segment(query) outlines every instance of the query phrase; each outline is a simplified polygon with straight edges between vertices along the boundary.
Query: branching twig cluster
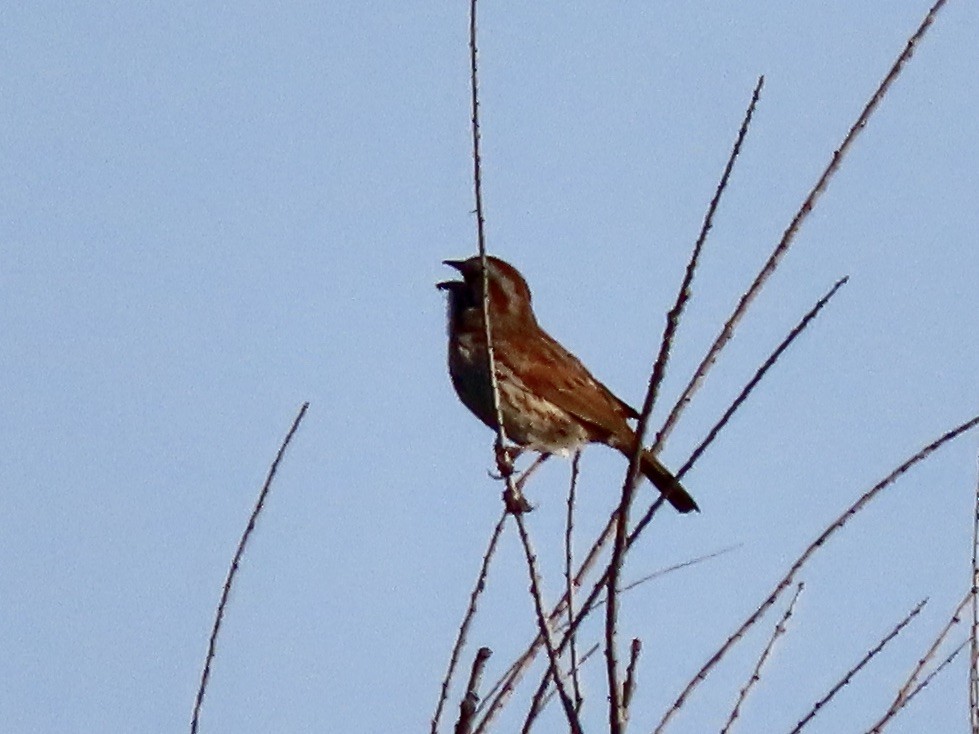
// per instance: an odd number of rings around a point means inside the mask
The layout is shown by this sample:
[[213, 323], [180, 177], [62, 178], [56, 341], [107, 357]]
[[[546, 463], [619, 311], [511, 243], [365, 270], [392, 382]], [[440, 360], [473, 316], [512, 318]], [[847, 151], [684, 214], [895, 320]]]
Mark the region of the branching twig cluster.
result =
[[[580, 664], [575, 640], [582, 621], [598, 606], [605, 605], [604, 648], [606, 667], [609, 731], [615, 734], [624, 731], [637, 678], [639, 640], [634, 638], [623, 680], [617, 645], [621, 572], [630, 547], [638, 540], [663, 502], [662, 497], [653, 502], [634, 526], [629, 521], [646, 428], [668, 365], [670, 352], [714, 216], [739, 154], [763, 86], [763, 79], [759, 79], [731, 154], [709, 207], [673, 306], [669, 312], [637, 426], [637, 440], [618, 503], [607, 524], [573, 575], [572, 570], [573, 490], [578, 471], [576, 458], [565, 535], [565, 585], [562, 598], [547, 612], [527, 528], [519, 512], [514, 515], [527, 561], [539, 635], [491, 689], [478, 711], [474, 732], [485, 732], [511, 696], [526, 669], [542, 647], [547, 651], [547, 668], [534, 696], [522, 730], [528, 732], [547, 699], [551, 684], [555, 686], [571, 731], [579, 731], [583, 700], [578, 675]], [[676, 426], [682, 414], [751, 305], [781, 263], [800, 228], [844, 158], [912, 54], [943, 4], [942, 0], [932, 7], [843, 139], [769, 257], [739, 301], [658, 432], [651, 450], [658, 453]], [[693, 691], [740, 638], [766, 613], [818, 549], [876, 496], [912, 466], [952, 439], [979, 424], [979, 419], [969, 420], [925, 447], [864, 494], [836, 520], [803, 552], [774, 590], [698, 672], [663, 716], [655, 732], [662, 732]], [[847, 281], [843, 277], [825, 294], [781, 342], [677, 473], [679, 478], [686, 474], [772, 367]], [[470, 32], [474, 183], [480, 257], [486, 258], [481, 189], [476, 41], [476, 0], [470, 0]], [[917, 608], [800, 721], [799, 729], [919, 612]], [[781, 635], [795, 602], [794, 597], [731, 714], [727, 729], [737, 718], [742, 702], [752, 688], [775, 640]], [[607, 565], [581, 603], [575, 604], [576, 589], [585, 581], [610, 539], [614, 539]], [[492, 344], [487, 305], [488, 289], [484, 281], [484, 315], [487, 343]], [[505, 435], [499, 430], [497, 456], [505, 455]], [[564, 634], [555, 637], [554, 628], [564, 618]], [[568, 652], [568, 673], [563, 669], [560, 658]], [[494, 384], [495, 407], [499, 412], [499, 397]], [[490, 348], [490, 374], [496, 377]], [[433, 734], [437, 731], [438, 711], [432, 725]], [[448, 690], [449, 678], [443, 682], [443, 697]], [[492, 554], [484, 555], [484, 570]], [[509, 466], [500, 469], [509, 478]]]
[[[746, 137], [765, 79], [759, 78], [727, 162], [708, 207], [673, 304], [669, 310], [637, 423], [635, 443], [618, 502], [605, 526], [575, 571], [573, 547], [575, 496], [580, 456], [574, 458], [564, 541], [564, 586], [560, 600], [551, 607], [545, 601], [543, 581], [524, 516], [530, 507], [523, 498], [523, 486], [546, 456], [541, 457], [515, 480], [500, 404], [489, 303], [489, 289], [481, 165], [476, 0], [470, 0], [469, 32], [472, 154], [478, 253], [483, 265], [482, 300], [483, 323], [497, 431], [496, 452], [498, 468], [506, 483], [503, 510], [490, 539], [453, 647], [431, 724], [431, 734], [437, 734], [495, 553], [509, 518], [513, 518], [526, 562], [537, 632], [535, 639], [481, 699], [479, 689], [491, 650], [481, 646], [475, 655], [454, 731], [458, 734], [486, 733], [542, 648], [547, 653], [546, 666], [521, 728], [528, 733], [551, 697], [557, 694], [570, 732], [583, 734], [582, 710], [586, 702], [580, 677], [581, 666], [601, 647], [605, 657], [609, 733], [625, 732], [640, 677], [641, 639], [632, 636], [626, 664], [619, 663], [620, 594], [636, 585], [622, 586], [621, 579], [628, 555], [662, 505], [662, 496], [649, 505], [636, 523], [630, 522], [646, 433], [669, 363], [670, 355], [713, 221]], [[740, 299], [656, 434], [650, 452], [659, 453], [746, 313], [785, 257], [798, 231], [839, 168], [845, 156], [910, 58], [946, 0], [937, 0], [860, 113], [765, 262]], [[738, 696], [722, 731], [728, 732], [740, 716], [744, 702], [758, 682], [776, 641], [784, 634], [804, 584], [796, 581], [806, 564], [827, 541], [909, 469], [958, 436], [979, 426], [979, 415], [962, 423], [927, 445], [870, 488], [823, 530], [792, 564], [771, 592], [691, 678], [656, 725], [654, 734], [662, 733], [701, 683], [794, 582], [798, 587]], [[969, 696], [972, 732], [979, 734], [979, 557], [979, 489], [977, 485], [970, 589], [901, 687], [889, 707], [868, 732], [878, 733], [968, 645], [970, 650]], [[191, 733], [195, 734], [215, 652], [217, 640], [236, 573], [282, 457], [309, 406], [304, 403], [279, 450], [232, 560], [218, 605], [191, 722]], [[843, 277], [812, 307], [767, 358], [677, 473], [679, 478], [687, 474], [775, 364], [848, 280]], [[801, 717], [793, 732], [800, 731], [923, 610], [923, 600]], [[604, 605], [604, 639], [579, 658], [577, 637], [585, 618]], [[970, 636], [936, 664], [941, 649], [971, 603]], [[578, 593], [598, 565], [611, 539], [607, 562], [584, 595]]]

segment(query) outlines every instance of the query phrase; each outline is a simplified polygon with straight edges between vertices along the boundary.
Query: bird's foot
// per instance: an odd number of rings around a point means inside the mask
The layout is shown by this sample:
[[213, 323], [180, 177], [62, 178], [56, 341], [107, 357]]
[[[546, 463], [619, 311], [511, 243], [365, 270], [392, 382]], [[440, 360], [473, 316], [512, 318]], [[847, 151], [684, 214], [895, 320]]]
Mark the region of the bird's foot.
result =
[[518, 515], [531, 512], [534, 508], [525, 497], [520, 490], [515, 487], [508, 487], [503, 493], [503, 499], [506, 509], [509, 514]]
[[495, 474], [490, 470], [490, 476], [497, 480], [502, 480], [511, 477], [514, 472], [514, 463], [523, 451], [523, 448], [518, 446], [503, 446], [498, 442], [494, 447], [498, 474]]

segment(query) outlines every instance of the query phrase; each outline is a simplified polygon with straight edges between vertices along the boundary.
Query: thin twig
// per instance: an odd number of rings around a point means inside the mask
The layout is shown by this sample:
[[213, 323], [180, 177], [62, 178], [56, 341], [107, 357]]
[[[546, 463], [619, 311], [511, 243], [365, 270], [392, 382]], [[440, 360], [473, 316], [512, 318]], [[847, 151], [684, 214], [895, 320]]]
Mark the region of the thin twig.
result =
[[805, 550], [793, 564], [768, 597], [722, 645], [687, 684], [654, 730], [655, 734], [660, 734], [686, 701], [690, 694], [705, 678], [749, 628], [755, 624], [793, 581], [798, 572], [832, 535], [845, 526], [851, 518], [859, 512], [884, 489], [892, 484], [913, 466], [926, 458], [940, 447], [965, 432], [979, 425], [979, 415], [944, 434], [904, 462], [864, 494], [828, 526]]
[[[576, 488], [579, 472], [581, 453], [580, 449], [574, 453], [572, 461], [572, 471], [568, 495], [565, 531], [565, 571], [568, 626], [572, 625], [574, 621], [574, 591], [575, 583], [573, 573], [573, 542], [574, 512], [576, 496]], [[571, 636], [569, 645], [571, 677], [576, 711], [580, 712], [583, 703], [578, 668], [578, 656], [576, 636]]]
[[[616, 513], [616, 530], [612, 556], [605, 575], [607, 579], [606, 603], [605, 651], [609, 709], [609, 734], [622, 734], [625, 723], [625, 713], [621, 703], [616, 644], [618, 605], [618, 592], [616, 587], [624, 557], [628, 532], [628, 510], [633, 500], [635, 484], [635, 474], [632, 467], [633, 463], [638, 472], [638, 458], [631, 463], [624, 485], [622, 498]], [[637, 438], [637, 445], [642, 446]]]
[[[508, 512], [505, 507], [491, 535], [476, 582], [470, 595], [470, 602], [461, 624], [450, 656], [450, 660], [446, 674], [442, 681], [440, 696], [432, 722], [431, 734], [436, 734], [442, 713], [461, 650], [465, 644], [469, 628], [476, 611], [478, 598], [484, 590], [490, 563], [495, 554], [499, 538], [504, 527]], [[535, 460], [521, 475], [516, 484], [519, 492], [530, 477], [550, 455], [540, 454]], [[491, 689], [487, 695], [487, 699], [494, 695], [501, 684], [502, 678]]]
[[[620, 589], [620, 593], [626, 592], [648, 581], [675, 571], [724, 554], [740, 546], [730, 546], [730, 547], [681, 563], [673, 565], [647, 575]], [[543, 709], [550, 697], [549, 689], [550, 675], [549, 671], [543, 678], [532, 700], [531, 706], [525, 719], [524, 731], [529, 730], [529, 726]], [[605, 602], [597, 598], [605, 587], [604, 576], [593, 587], [591, 593], [582, 607], [583, 611], [590, 612], [602, 606]], [[516, 671], [520, 669], [525, 657], [537, 649], [539, 642], [538, 636], [522, 657], [518, 659], [497, 685], [498, 688], [504, 680], [511, 681], [511, 686], [516, 679]], [[558, 652], [561, 654], [575, 634], [569, 630], [576, 630], [582, 619], [581, 612], [572, 621], [563, 628], [564, 636], [558, 646]]]
[[719, 557], [742, 547], [744, 545], [740, 543], [739, 544], [731, 545], [711, 553], [665, 567], [641, 577], [635, 581], [622, 587], [619, 592], [623, 593], [626, 592], [647, 582], [679, 570]]
[[[625, 718], [620, 698], [616, 644], [616, 630], [618, 613], [617, 586], [625, 555], [629, 546], [628, 517], [634, 498], [645, 436], [662, 381], [665, 377], [671, 349], [681, 317], [691, 294], [691, 286], [702, 249], [712, 225], [714, 214], [725, 190], [751, 121], [765, 77], [759, 77], [737, 138], [721, 178], [710, 203], [674, 303], [667, 316], [658, 354], [653, 367], [643, 405], [637, 423], [635, 445], [623, 485], [620, 503], [615, 515], [615, 541], [607, 571], [606, 621], [605, 632], [606, 641], [605, 650], [609, 697], [610, 734], [622, 734]], [[656, 455], [661, 449], [666, 436], [660, 434], [650, 452]]]
[[521, 474], [515, 484], [516, 491], [522, 494], [523, 488], [532, 475], [538, 470], [538, 468], [550, 458], [550, 454], [543, 453], [536, 456], [534, 460]]
[[841, 679], [830, 689], [828, 693], [815, 703], [808, 713], [802, 717], [790, 734], [798, 734], [835, 696], [841, 690], [850, 683], [854, 676], [858, 673], [896, 637], [922, 610], [927, 603], [927, 599], [923, 599], [893, 628], [879, 642], [875, 647], [868, 651], [858, 663], [847, 671]]
[[788, 334], [758, 369], [728, 408], [720, 419], [711, 429], [678, 472], [678, 477], [684, 476], [712, 442], [734, 414], [743, 404], [768, 371], [801, 333], [805, 330], [827, 304], [848, 281], [848, 275], [838, 280], [825, 295], [821, 297]]
[[[674, 305], [667, 320], [667, 328], [671, 333], [675, 332], [679, 317], [687, 300], [701, 250], [712, 224], [713, 216], [729, 178], [735, 161], [739, 153], [759, 97], [763, 79], [759, 79], [723, 174], [713, 197], [689, 262]], [[476, 734], [482, 732], [512, 693], [517, 680], [536, 655], [541, 643], [539, 636], [514, 663], [498, 685], [500, 692], [494, 696]], [[592, 546], [576, 577], [576, 584], [580, 584], [597, 560], [601, 551], [614, 532], [616, 516], [614, 512], [608, 523]], [[605, 585], [607, 581], [607, 572], [593, 590], [583, 610], [587, 613], [593, 606], [601, 585]], [[565, 596], [552, 611], [552, 618], [562, 613], [568, 600]], [[651, 510], [645, 518], [646, 525], [655, 510]], [[546, 679], [537, 691], [543, 696], [542, 690], [546, 685]], [[652, 448], [654, 453], [660, 449], [661, 441]], [[629, 539], [629, 546], [635, 540], [634, 532]], [[662, 348], [671, 339], [672, 335], [669, 340], [665, 339], [660, 343]], [[656, 502], [655, 508], [662, 504], [662, 497]], [[641, 441], [637, 441], [637, 451], [641, 448]], [[537, 706], [532, 706], [532, 713]], [[661, 368], [665, 366], [665, 359]]]
[[621, 704], [625, 721], [629, 720], [631, 704], [635, 690], [636, 684], [636, 670], [638, 659], [642, 649], [642, 644], [640, 638], [633, 638], [630, 650], [630, 660], [626, 670], [626, 675], [623, 685], [622, 702]]
[[471, 83], [471, 122], [475, 208], [477, 229], [478, 251], [481, 262], [482, 306], [484, 333], [494, 412], [496, 419], [497, 447], [496, 454], [499, 472], [507, 479], [507, 492], [512, 496], [514, 492], [514, 486], [510, 477], [512, 467], [505, 465], [507, 454], [505, 450], [507, 439], [503, 421], [497, 374], [495, 368], [495, 350], [492, 338], [492, 327], [489, 306], [489, 283], [484, 213], [482, 191], [478, 86], [477, 37], [477, 0], [470, 0], [470, 34], [469, 38]]
[[[596, 642], [584, 654], [579, 661], [579, 670], [599, 649], [600, 645]], [[542, 702], [537, 713], [542, 712], [553, 698], [555, 694], [555, 690], [549, 687], [547, 693]], [[526, 721], [522, 730], [522, 734], [529, 734], [534, 720], [535, 719], [531, 718]], [[574, 673], [575, 671], [569, 669], [569, 675]]]
[[477, 652], [474, 660], [466, 693], [460, 704], [460, 715], [454, 730], [455, 734], [471, 734], [473, 719], [479, 699], [478, 690], [485, 665], [492, 653], [489, 647], [481, 647]]
[[975, 495], [973, 526], [972, 559], [972, 616], [969, 639], [970, 645], [969, 690], [970, 721], [972, 734], [979, 734], [979, 466], [977, 466], [977, 481]]
[[[775, 364], [792, 343], [808, 328], [819, 313], [848, 281], [848, 276], [840, 279], [834, 285], [803, 317], [762, 364], [755, 373], [707, 435], [677, 472], [677, 478], [681, 479], [685, 476], [708, 447], [716, 438], [735, 413], [745, 402], [767, 373]], [[642, 534], [663, 503], [663, 497], [655, 500], [631, 532], [629, 540], [630, 546]]]
[[287, 448], [296, 432], [308, 409], [310, 403], [304, 402], [278, 450], [269, 470], [247, 524], [241, 536], [226, 577], [217, 609], [208, 644], [208, 648], [193, 710], [190, 731], [194, 734], [198, 731], [200, 714], [206, 689], [209, 681], [211, 668], [216, 652], [216, 644], [230, 595], [231, 589], [249, 540], [266, 500], [276, 473]]
[[505, 478], [507, 487], [504, 497], [505, 506], [515, 518], [525, 553], [530, 575], [531, 586], [541, 634], [548, 649], [550, 664], [562, 699], [569, 724], [574, 734], [581, 734], [581, 724], [560, 678], [561, 671], [550, 638], [550, 632], [544, 611], [535, 559], [521, 512], [525, 502], [518, 493], [512, 477], [512, 466], [507, 464], [506, 439], [496, 370], [489, 302], [489, 281], [481, 182], [480, 131], [479, 120], [477, 30], [477, 0], [471, 0], [469, 36], [471, 84], [471, 111], [473, 155], [473, 176], [476, 210], [478, 244], [482, 275], [482, 306], [487, 355], [497, 433], [497, 449], [496, 453], [499, 470]]
[[[487, 696], [487, 702], [480, 708], [486, 710], [476, 729], [476, 734], [484, 734], [492, 722], [514, 691], [518, 682], [539, 651], [544, 641], [539, 634], [533, 639], [524, 652], [514, 662], [493, 688], [493, 692]], [[592, 545], [575, 578], [575, 586], [579, 587], [598, 559], [605, 543], [611, 537], [613, 525], [614, 513], [601, 533], [598, 541]], [[578, 614], [570, 630], [566, 631], [559, 648], [562, 652], [569, 640], [569, 635], [576, 631], [582, 619], [581, 613], [589, 611], [593, 608], [595, 599], [606, 583], [604, 574], [593, 588], [587, 600]], [[568, 601], [566, 595], [554, 606], [548, 618], [554, 623], [564, 612]], [[543, 699], [550, 670], [549, 668], [532, 703], [531, 713], [538, 707]]]
[[[677, 299], [667, 318], [668, 330], [675, 330], [680, 316], [690, 295], [690, 288], [704, 243], [713, 225], [713, 219], [723, 194], [726, 189], [736, 161], [739, 155], [757, 105], [764, 82], [764, 76], [759, 76], [740, 128], [721, 177], [718, 183], [705, 215], [700, 232], [690, 257]], [[661, 429], [657, 435], [652, 451], [657, 454], [664, 444], [668, 434]]]
[[760, 672], [770, 656], [776, 641], [785, 633], [788, 621], [792, 616], [797, 601], [805, 585], [801, 581], [797, 586], [796, 590], [782, 617], [776, 625], [752, 672], [750, 678], [741, 689], [736, 702], [725, 725], [721, 730], [721, 734], [728, 734], [740, 714], [741, 708], [748, 695], [760, 679]]
[[905, 706], [910, 703], [912, 699], [932, 682], [932, 680], [946, 668], [968, 644], [968, 638], [961, 643], [940, 663], [923, 679], [914, 688], [908, 695]]
[[[837, 281], [834, 285], [803, 317], [762, 364], [707, 435], [677, 472], [677, 478], [682, 479], [713, 441], [735, 413], [744, 403], [766, 374], [793, 342], [805, 331], [820, 312], [836, 294], [848, 281], [848, 276]], [[659, 497], [651, 505], [632, 531], [629, 540], [630, 546], [642, 534], [663, 503], [663, 498]]]
[[919, 660], [898, 692], [886, 713], [868, 730], [867, 734], [879, 734], [895, 715], [907, 705], [911, 698], [917, 691], [916, 687], [923, 670], [934, 657], [952, 629], [960, 621], [960, 616], [962, 612], [972, 599], [973, 593], [971, 587], [957, 607], [946, 624], [927, 651]]
[[583, 734], [582, 726], [573, 702], [568, 693], [564, 682], [558, 653], [555, 647], [541, 592], [540, 576], [536, 564], [536, 556], [532, 548], [525, 524], [523, 513], [511, 513], [517, 525], [525, 553], [530, 577], [531, 593], [534, 601], [539, 633], [543, 640], [547, 653], [550, 667], [572, 734]]
[[496, 549], [505, 524], [507, 513], [505, 508], [492, 533], [483, 558], [476, 582], [470, 594], [469, 603], [459, 628], [455, 642], [452, 649], [446, 673], [442, 681], [440, 694], [431, 725], [431, 734], [437, 734], [441, 717], [453, 676], [458, 663], [460, 654], [465, 644], [471, 624], [477, 610], [478, 599], [484, 590], [490, 564]]
[[717, 359], [721, 351], [732, 337], [735, 329], [754, 300], [779, 265], [804, 221], [836, 172], [845, 156], [910, 58], [946, 0], [938, 0], [931, 8], [918, 28], [907, 42], [905, 48], [894, 63], [849, 130], [838, 149], [834, 152], [830, 161], [793, 218], [778, 244], [740, 301], [703, 359], [666, 420], [657, 437], [657, 443], [665, 441], [674, 428], [681, 414]]

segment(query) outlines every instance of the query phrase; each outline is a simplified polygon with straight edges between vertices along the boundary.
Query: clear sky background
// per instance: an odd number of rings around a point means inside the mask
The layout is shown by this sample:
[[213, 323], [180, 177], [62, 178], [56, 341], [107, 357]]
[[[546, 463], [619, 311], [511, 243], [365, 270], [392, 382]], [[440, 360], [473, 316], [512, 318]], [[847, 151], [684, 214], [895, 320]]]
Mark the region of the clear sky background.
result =
[[[202, 722], [202, 732], [424, 731], [485, 542], [499, 512], [499, 485], [489, 478], [492, 435], [457, 403], [446, 374], [441, 259], [473, 253], [466, 3], [11, 2], [0, 24], [0, 721], [3, 732], [186, 732], [215, 605], [232, 551], [278, 444], [303, 400], [312, 404], [275, 485], [232, 598]], [[669, 304], [758, 74], [768, 79], [754, 124], [715, 225], [664, 387], [657, 423], [926, 9], [926, 2], [711, 3], [631, 1], [594, 4], [489, 2], [480, 10], [485, 191], [489, 247], [526, 273], [542, 323], [627, 401], [640, 403]], [[952, 0], [878, 112], [662, 455], [678, 467], [779, 338], [840, 275], [852, 280], [685, 480], [704, 511], [695, 517], [661, 516], [632, 558], [626, 579], [736, 543], [739, 550], [628, 594], [620, 631], [645, 641], [632, 729], [647, 732], [692, 673], [759, 602], [791, 561], [834, 516], [917, 448], [978, 411], [979, 5]], [[803, 575], [808, 586], [759, 690], [743, 711], [742, 731], [784, 731], [922, 596], [932, 601], [912, 628], [814, 724], [812, 732], [864, 731], [879, 714], [967, 588], [978, 436], [971, 433], [913, 471], [834, 539]], [[505, 536], [472, 641], [495, 649], [486, 677], [493, 680], [532, 633], [531, 602], [513, 528]], [[775, 619], [773, 615], [711, 678], [675, 723], [677, 732], [717, 731]], [[890, 729], [896, 732], [965, 731], [967, 661], [961, 657]], [[529, 519], [554, 599], [568, 463], [553, 462], [528, 491], [538, 508]], [[583, 540], [605, 521], [618, 493], [625, 462], [614, 452], [594, 447], [585, 453], [579, 521]], [[587, 722], [605, 717], [601, 662], [589, 670]]]

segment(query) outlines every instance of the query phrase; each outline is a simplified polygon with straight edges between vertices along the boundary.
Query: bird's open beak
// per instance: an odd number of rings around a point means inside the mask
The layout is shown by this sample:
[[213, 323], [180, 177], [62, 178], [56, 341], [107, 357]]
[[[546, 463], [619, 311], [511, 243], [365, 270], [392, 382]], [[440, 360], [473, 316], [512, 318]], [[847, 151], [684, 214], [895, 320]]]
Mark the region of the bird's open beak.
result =
[[[463, 281], [444, 281], [436, 284], [436, 287], [441, 290], [450, 290], [464, 285]], [[454, 260], [444, 260], [443, 264], [451, 267], [462, 273], [464, 266], [464, 261]]]

